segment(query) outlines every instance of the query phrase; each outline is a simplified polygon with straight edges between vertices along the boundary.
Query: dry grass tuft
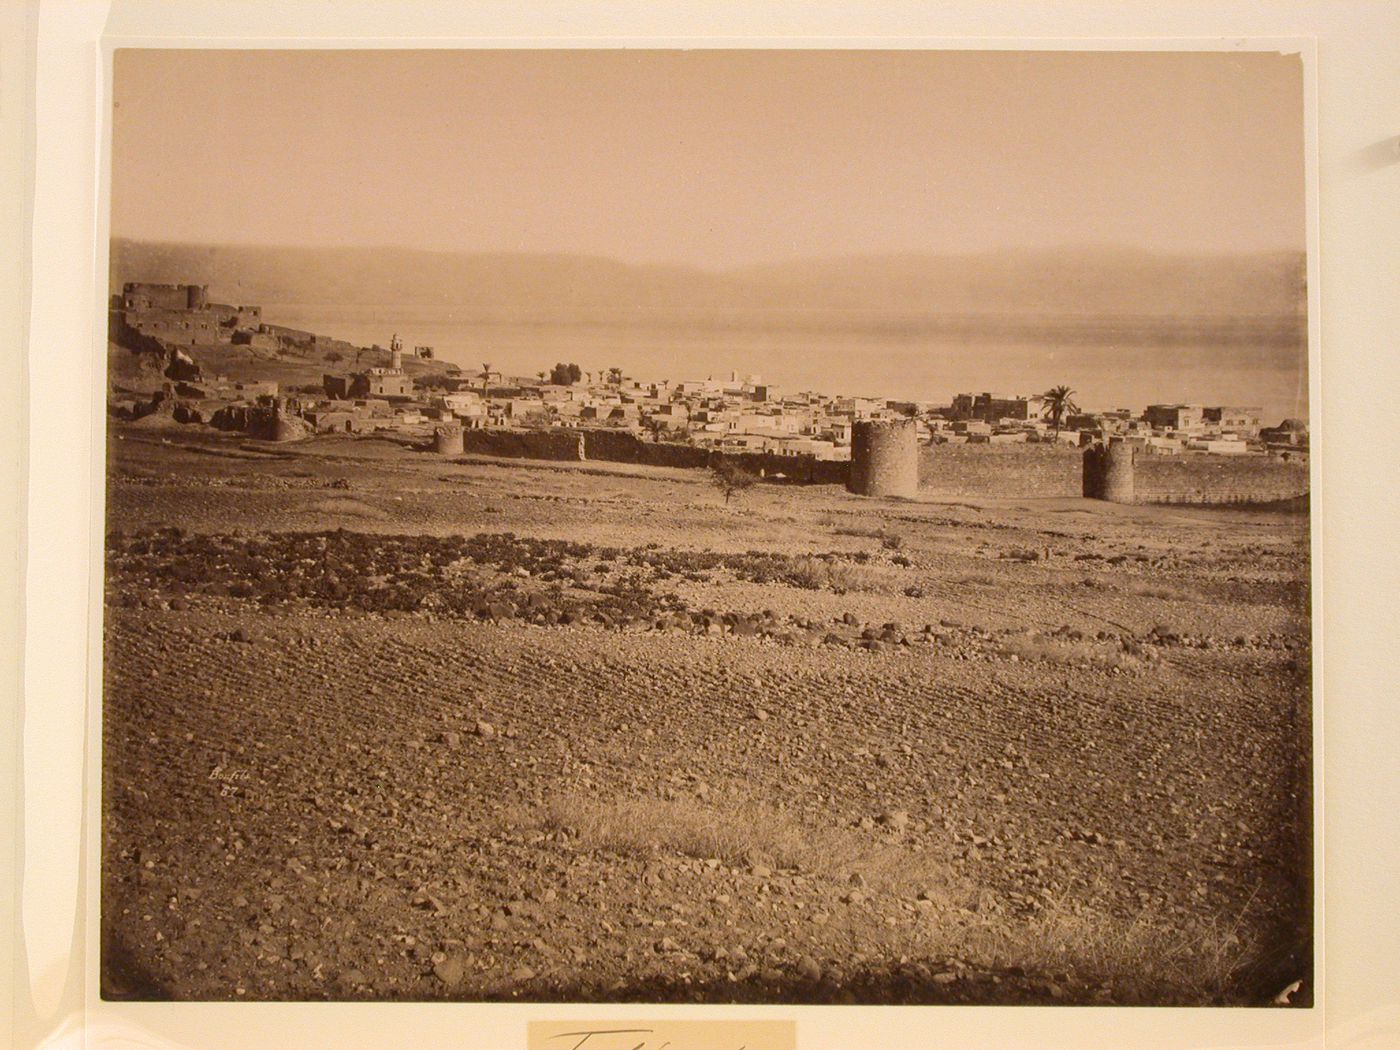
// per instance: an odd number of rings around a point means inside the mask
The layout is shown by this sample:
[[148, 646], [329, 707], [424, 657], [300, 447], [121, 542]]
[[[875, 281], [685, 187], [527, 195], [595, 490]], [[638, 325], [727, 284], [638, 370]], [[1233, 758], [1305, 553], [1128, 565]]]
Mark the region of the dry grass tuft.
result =
[[879, 541], [883, 548], [889, 550], [898, 550], [902, 548], [904, 540], [902, 536], [897, 533], [881, 528], [873, 528], [842, 526], [837, 526], [832, 529], [834, 535], [874, 539]]
[[1144, 661], [1138, 656], [1125, 650], [1120, 642], [1062, 639], [1039, 634], [1026, 636], [1013, 635], [1002, 639], [999, 644], [1003, 654], [1017, 656], [1019, 660], [1036, 661], [1064, 665], [1089, 665], [1102, 668], [1116, 668], [1122, 671], [1136, 670], [1144, 667]]
[[955, 585], [982, 586], [995, 586], [997, 582], [991, 575], [984, 573], [968, 573], [952, 578], [949, 582]]
[[833, 529], [833, 535], [875, 539], [882, 539], [884, 535], [883, 529], [858, 527], [838, 526]]
[[1198, 589], [1165, 582], [1130, 578], [1084, 576], [1079, 582], [1080, 586], [1097, 590], [1113, 590], [1139, 597], [1171, 601], [1196, 603], [1206, 600], [1206, 596]]
[[987, 889], [958, 881], [940, 858], [902, 843], [898, 835], [840, 827], [812, 828], [785, 812], [751, 799], [727, 800], [722, 809], [691, 798], [640, 797], [605, 799], [584, 795], [567, 795], [553, 799], [542, 812], [512, 815], [512, 824], [574, 835], [580, 846], [640, 859], [672, 853], [739, 867], [760, 863], [845, 885], [858, 873], [869, 892], [936, 899], [939, 913], [981, 914], [981, 921], [921, 923], [916, 940], [908, 927], [869, 936], [899, 940], [912, 950], [963, 959], [975, 966], [1044, 975], [1068, 974], [1081, 989], [1101, 989], [1112, 1003], [1238, 1003], [1246, 1000], [1249, 969], [1258, 962], [1259, 950], [1240, 935], [1248, 903], [1238, 916], [1186, 920], [1143, 913], [1129, 918], [1041, 894], [1038, 909], [1028, 914], [987, 911], [993, 896]]
[[1133, 579], [1124, 582], [1120, 587], [1122, 591], [1140, 597], [1152, 598], [1166, 601], [1199, 602], [1204, 598], [1199, 591], [1173, 584]]
[[801, 557], [794, 560], [788, 575], [793, 584], [804, 589], [854, 592], [888, 592], [894, 588], [895, 582], [889, 573], [878, 568], [844, 561], [828, 560], [815, 557]]
[[571, 794], [552, 800], [535, 822], [547, 830], [566, 830], [583, 844], [625, 856], [648, 856], [673, 853], [700, 859], [716, 859], [731, 866], [762, 863], [844, 883], [858, 873], [872, 890], [908, 894], [943, 885], [948, 875], [939, 859], [903, 846], [895, 839], [847, 828], [813, 828], [774, 807], [751, 801], [728, 802], [722, 810], [688, 798], [665, 799], [651, 796], [606, 800]]
[[1163, 1003], [1223, 1004], [1242, 1001], [1241, 989], [1257, 954], [1239, 935], [1243, 914], [1232, 919], [1163, 919], [1144, 913], [1128, 919], [1083, 907], [1076, 909], [1054, 900], [1036, 914], [1018, 923], [983, 927], [968, 931], [969, 946], [977, 958], [993, 966], [1016, 966], [1033, 973], [1072, 973], [1077, 980], [1108, 990], [1114, 1004]]

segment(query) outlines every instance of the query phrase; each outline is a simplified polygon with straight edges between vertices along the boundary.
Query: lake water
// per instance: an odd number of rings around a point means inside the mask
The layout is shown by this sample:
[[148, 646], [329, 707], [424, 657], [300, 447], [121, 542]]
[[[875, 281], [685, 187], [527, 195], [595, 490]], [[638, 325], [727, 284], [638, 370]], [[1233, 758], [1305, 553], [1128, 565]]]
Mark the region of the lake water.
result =
[[786, 390], [805, 390], [948, 403], [955, 393], [990, 391], [1027, 394], [1065, 383], [1076, 391], [1075, 401], [1090, 410], [1176, 402], [1261, 406], [1268, 424], [1289, 416], [1307, 419], [1306, 358], [1303, 351], [1272, 342], [1175, 340], [1159, 331], [1146, 338], [1068, 336], [1051, 331], [1036, 339], [939, 332], [857, 319], [830, 324], [770, 324], [756, 318], [706, 323], [653, 320], [612, 323], [534, 323], [484, 322], [458, 317], [450, 307], [272, 303], [264, 305], [265, 320], [369, 345], [387, 346], [396, 332], [406, 347], [432, 345], [438, 358], [477, 372], [484, 362], [508, 376], [532, 376], [563, 360], [595, 372], [618, 366], [631, 378], [673, 380], [756, 374]]

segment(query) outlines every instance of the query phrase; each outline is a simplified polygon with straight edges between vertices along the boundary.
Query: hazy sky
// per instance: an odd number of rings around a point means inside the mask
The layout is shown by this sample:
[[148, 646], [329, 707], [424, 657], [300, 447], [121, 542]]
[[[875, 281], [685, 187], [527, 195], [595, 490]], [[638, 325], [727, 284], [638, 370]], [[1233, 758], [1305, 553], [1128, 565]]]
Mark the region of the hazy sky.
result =
[[116, 55], [112, 231], [126, 237], [223, 243], [405, 246], [452, 251], [563, 251], [717, 267], [800, 257], [895, 251], [965, 251], [1093, 242], [1185, 252], [1305, 248], [1301, 61], [1295, 56], [1228, 53], [813, 51], [123, 51]]

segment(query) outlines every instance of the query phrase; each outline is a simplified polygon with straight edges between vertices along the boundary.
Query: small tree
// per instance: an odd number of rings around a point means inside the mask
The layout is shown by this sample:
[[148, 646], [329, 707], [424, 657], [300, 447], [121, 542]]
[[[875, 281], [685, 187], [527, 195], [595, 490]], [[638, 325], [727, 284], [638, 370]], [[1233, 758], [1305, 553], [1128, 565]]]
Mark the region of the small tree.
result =
[[722, 460], [711, 469], [712, 482], [723, 494], [727, 506], [733, 496], [740, 495], [759, 482], [758, 476], [747, 471], [731, 460]]
[[572, 385], [578, 381], [582, 375], [581, 371], [576, 364], [566, 364], [560, 361], [553, 368], [550, 374], [550, 382], [556, 385]]

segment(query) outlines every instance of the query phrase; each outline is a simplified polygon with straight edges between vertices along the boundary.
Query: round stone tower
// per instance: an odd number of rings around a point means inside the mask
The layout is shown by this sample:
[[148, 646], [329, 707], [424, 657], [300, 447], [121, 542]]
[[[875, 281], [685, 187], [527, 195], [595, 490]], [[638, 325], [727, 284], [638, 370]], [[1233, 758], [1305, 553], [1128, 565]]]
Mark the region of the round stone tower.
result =
[[279, 396], [272, 399], [271, 418], [267, 425], [268, 439], [277, 442], [297, 441], [306, 436], [306, 430], [301, 420], [288, 412], [285, 399]]
[[1112, 502], [1130, 504], [1136, 502], [1134, 470], [1135, 449], [1131, 443], [1115, 438], [1108, 445], [1098, 444], [1091, 446], [1085, 450], [1083, 462], [1083, 492], [1085, 496]]
[[207, 286], [197, 285], [189, 285], [187, 288], [187, 307], [191, 310], [203, 310], [207, 303]]
[[284, 442], [298, 440], [304, 436], [304, 431], [294, 418], [278, 410], [273, 417], [271, 431], [271, 440], [277, 442]]
[[1135, 489], [1134, 466], [1135, 450], [1133, 445], [1123, 441], [1111, 441], [1106, 450], [1103, 477], [1103, 499], [1113, 502], [1130, 504], [1135, 502]]
[[464, 453], [464, 436], [462, 428], [454, 424], [436, 427], [434, 434], [434, 451], [439, 454], [446, 455], [460, 455]]
[[917, 497], [918, 488], [918, 447], [916, 422], [912, 420], [893, 420], [889, 421], [857, 421], [853, 427], [851, 460], [847, 486], [852, 493], [868, 496]]

